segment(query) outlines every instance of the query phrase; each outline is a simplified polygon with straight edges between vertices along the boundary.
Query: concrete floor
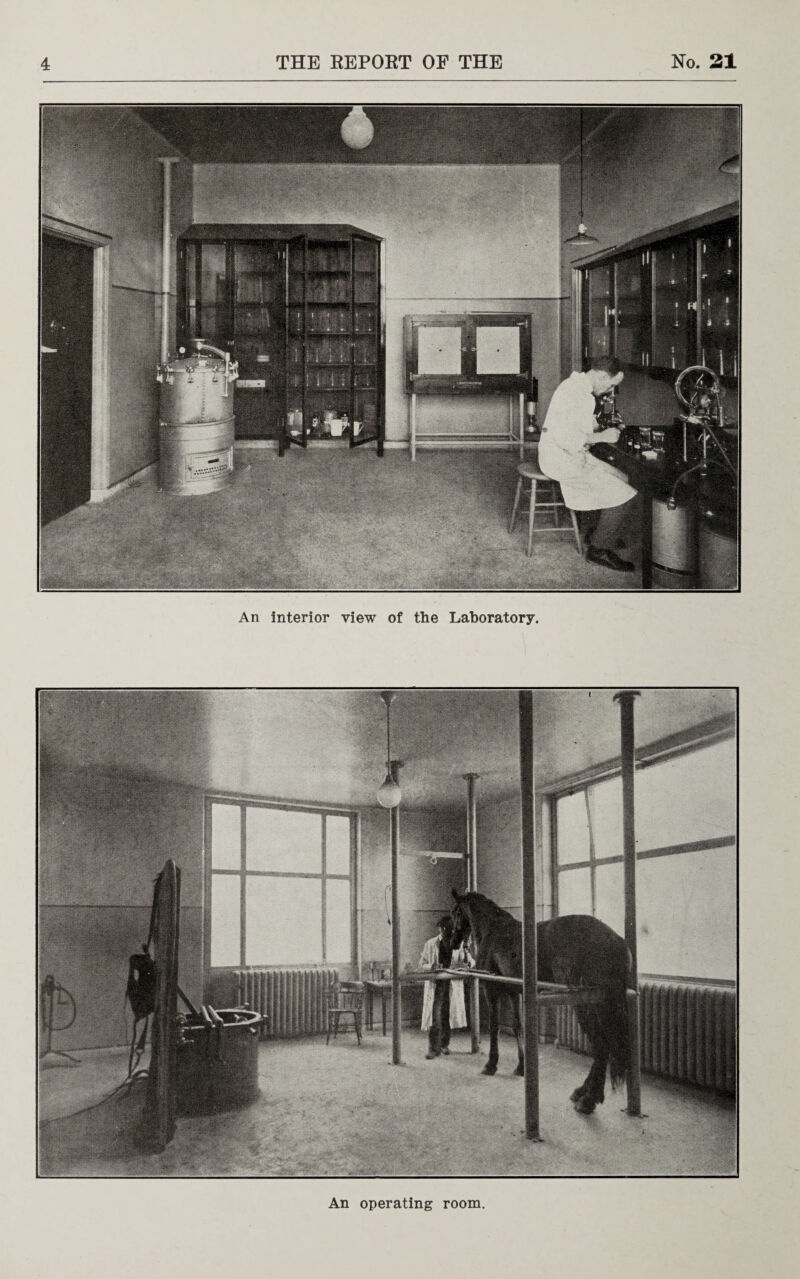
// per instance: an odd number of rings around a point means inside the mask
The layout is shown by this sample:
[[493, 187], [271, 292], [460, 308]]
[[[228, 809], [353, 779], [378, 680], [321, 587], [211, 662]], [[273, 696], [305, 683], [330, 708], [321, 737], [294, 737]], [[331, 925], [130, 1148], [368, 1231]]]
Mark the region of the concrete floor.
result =
[[189, 498], [163, 495], [152, 477], [102, 503], [81, 507], [42, 529], [39, 578], [43, 589], [208, 590], [637, 590], [639, 574], [622, 574], [586, 562], [578, 555], [569, 523], [562, 532], [537, 534], [531, 559], [526, 556], [526, 519], [521, 517], [512, 536], [507, 530], [516, 481], [517, 454], [510, 451], [424, 451], [413, 465], [405, 451], [388, 451], [383, 459], [365, 449], [355, 451], [291, 451], [281, 459], [275, 451], [239, 450], [232, 484], [218, 493]]
[[604, 1104], [590, 1118], [577, 1115], [567, 1097], [585, 1076], [589, 1059], [548, 1045], [540, 1053], [541, 1144], [525, 1139], [523, 1084], [513, 1073], [516, 1055], [512, 1039], [501, 1039], [500, 1071], [493, 1079], [480, 1074], [483, 1057], [471, 1055], [466, 1031], [454, 1034], [450, 1057], [425, 1061], [427, 1037], [413, 1030], [403, 1034], [404, 1066], [391, 1066], [391, 1039], [373, 1031], [359, 1049], [351, 1036], [327, 1047], [323, 1038], [260, 1045], [260, 1099], [243, 1110], [209, 1117], [179, 1118], [175, 1138], [162, 1154], [141, 1154], [131, 1140], [143, 1102], [144, 1086], [73, 1118], [65, 1117], [107, 1095], [126, 1075], [127, 1054], [120, 1050], [84, 1053], [80, 1067], [42, 1070], [40, 1080], [40, 1171], [43, 1176], [202, 1177], [627, 1176], [730, 1176], [736, 1173], [736, 1112], [733, 1100], [647, 1076], [642, 1080], [643, 1119], [633, 1119], [623, 1112], [625, 1092], [608, 1093]]

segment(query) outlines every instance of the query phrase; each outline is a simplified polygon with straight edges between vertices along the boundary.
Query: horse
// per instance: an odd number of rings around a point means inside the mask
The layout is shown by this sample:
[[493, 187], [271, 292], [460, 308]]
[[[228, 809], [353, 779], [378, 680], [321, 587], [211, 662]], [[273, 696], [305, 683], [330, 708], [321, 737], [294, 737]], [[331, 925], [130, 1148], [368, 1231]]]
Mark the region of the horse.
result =
[[[536, 937], [539, 981], [564, 984], [572, 988], [599, 987], [603, 993], [601, 1003], [576, 1007], [577, 1020], [590, 1042], [594, 1059], [584, 1082], [569, 1097], [580, 1114], [591, 1114], [603, 1101], [607, 1067], [613, 1089], [624, 1082], [630, 1063], [630, 1042], [625, 989], [633, 958], [624, 940], [605, 924], [589, 915], [566, 915], [537, 924]], [[477, 969], [500, 976], [522, 978], [522, 925], [515, 917], [478, 892], [459, 893], [453, 888], [454, 947], [472, 936]], [[520, 1016], [521, 988], [488, 981], [485, 988], [490, 1012], [490, 1052], [482, 1073], [494, 1076], [498, 1065], [498, 997], [504, 992], [510, 997], [518, 1055], [517, 1075], [525, 1075]]]

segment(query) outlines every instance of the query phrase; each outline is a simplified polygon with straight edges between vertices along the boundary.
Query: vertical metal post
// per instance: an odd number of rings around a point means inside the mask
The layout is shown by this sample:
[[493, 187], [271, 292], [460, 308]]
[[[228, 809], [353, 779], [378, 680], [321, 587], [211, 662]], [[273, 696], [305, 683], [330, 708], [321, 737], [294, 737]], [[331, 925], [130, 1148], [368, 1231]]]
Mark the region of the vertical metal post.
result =
[[[467, 833], [466, 864], [466, 891], [477, 892], [477, 830], [476, 791], [475, 784], [479, 776], [476, 772], [462, 775], [467, 782]], [[479, 983], [476, 978], [467, 983], [470, 1003], [471, 1053], [479, 1052], [480, 1030]]]
[[161, 285], [161, 325], [160, 358], [162, 364], [166, 364], [168, 356], [169, 312], [171, 261], [171, 166], [178, 162], [177, 157], [160, 157], [159, 162], [163, 167], [162, 242]]
[[539, 1112], [539, 1071], [538, 1048], [539, 1019], [538, 1000], [538, 964], [536, 932], [535, 833], [535, 796], [533, 714], [533, 694], [531, 690], [521, 690], [519, 694], [519, 725], [522, 845], [523, 923], [523, 1015], [525, 1070], [525, 1131], [528, 1139], [540, 1141]]
[[[399, 805], [390, 810], [391, 884], [392, 950], [392, 1060], [395, 1065], [402, 1064], [401, 1053], [401, 1005], [400, 958], [401, 946], [399, 904]], [[399, 784], [399, 770], [402, 762], [392, 759], [389, 763], [392, 779]]]
[[623, 819], [624, 888], [625, 937], [632, 959], [627, 1000], [629, 1032], [631, 1048], [631, 1064], [627, 1082], [628, 1114], [641, 1116], [640, 1044], [639, 1039], [638, 977], [637, 948], [635, 812], [635, 760], [634, 703], [639, 694], [636, 690], [624, 690], [613, 697], [620, 707], [621, 735], [621, 764]]

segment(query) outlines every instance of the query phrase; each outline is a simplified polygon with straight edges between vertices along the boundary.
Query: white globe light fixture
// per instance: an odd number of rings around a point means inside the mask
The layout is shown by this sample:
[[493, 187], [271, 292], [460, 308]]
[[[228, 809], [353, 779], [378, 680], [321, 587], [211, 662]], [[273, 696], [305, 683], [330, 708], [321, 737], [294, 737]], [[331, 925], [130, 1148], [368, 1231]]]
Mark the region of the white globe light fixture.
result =
[[392, 761], [391, 754], [390, 715], [390, 707], [395, 698], [395, 692], [387, 690], [380, 694], [386, 708], [387, 728], [387, 772], [384, 781], [378, 790], [376, 798], [380, 806], [387, 809], [393, 809], [399, 806], [402, 796], [400, 787], [396, 780], [393, 766], [398, 767], [401, 761]]
[[349, 148], [356, 150], [365, 149], [371, 142], [374, 136], [374, 126], [365, 113], [362, 106], [353, 106], [349, 114], [344, 120], [341, 125], [340, 131], [342, 139]]

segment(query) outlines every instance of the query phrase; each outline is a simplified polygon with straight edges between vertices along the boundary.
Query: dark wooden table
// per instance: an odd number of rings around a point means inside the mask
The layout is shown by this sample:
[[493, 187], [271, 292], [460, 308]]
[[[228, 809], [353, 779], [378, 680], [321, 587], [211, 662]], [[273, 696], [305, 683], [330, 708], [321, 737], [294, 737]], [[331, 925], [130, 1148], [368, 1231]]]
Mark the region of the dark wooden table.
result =
[[676, 483], [691, 464], [662, 453], [654, 457], [645, 457], [640, 452], [624, 450], [603, 442], [590, 446], [590, 452], [622, 473], [640, 495], [642, 556], [641, 585], [644, 590], [652, 589], [653, 579], [652, 542], [653, 499], [669, 500], [674, 490], [678, 505], [692, 503], [705, 518], [714, 519], [718, 527], [724, 527], [729, 536], [736, 537], [736, 491], [731, 481], [713, 471], [705, 477], [696, 472], [675, 490]]
[[363, 983], [366, 996], [366, 1008], [368, 1029], [373, 1030], [373, 1013], [374, 997], [377, 993], [381, 999], [382, 1032], [385, 1037], [387, 1030], [387, 1004], [391, 1002], [392, 982], [386, 979], [376, 980], [365, 979]]

